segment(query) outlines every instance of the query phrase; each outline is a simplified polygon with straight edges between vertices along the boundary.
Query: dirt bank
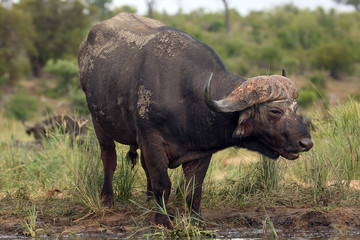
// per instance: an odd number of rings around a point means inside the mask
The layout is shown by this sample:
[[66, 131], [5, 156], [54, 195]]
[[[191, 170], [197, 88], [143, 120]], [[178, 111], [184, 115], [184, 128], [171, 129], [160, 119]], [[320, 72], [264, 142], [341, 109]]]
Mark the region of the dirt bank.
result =
[[[281, 237], [303, 237], [330, 236], [346, 234], [347, 235], [359, 234], [360, 226], [360, 209], [356, 208], [329, 208], [325, 209], [303, 208], [273, 207], [248, 207], [244, 208], [219, 209], [217, 210], [203, 209], [203, 215], [206, 222], [205, 229], [215, 234], [220, 238], [243, 237], [256, 237], [263, 236], [265, 231], [267, 236], [272, 236], [270, 221], [273, 223], [277, 233]], [[81, 236], [89, 238], [94, 237], [96, 238], [101, 237], [107, 238], [140, 237], [148, 236], [160, 230], [151, 223], [153, 213], [145, 214], [144, 216], [140, 216], [143, 212], [130, 211], [124, 210], [115, 210], [111, 211], [106, 211], [103, 216], [80, 218], [74, 220], [74, 216], [58, 216], [55, 214], [38, 214], [36, 222], [36, 227], [41, 235], [60, 236]], [[19, 217], [8, 215], [0, 215], [0, 235], [7, 236], [22, 236], [29, 233], [24, 226], [24, 222], [28, 217]]]

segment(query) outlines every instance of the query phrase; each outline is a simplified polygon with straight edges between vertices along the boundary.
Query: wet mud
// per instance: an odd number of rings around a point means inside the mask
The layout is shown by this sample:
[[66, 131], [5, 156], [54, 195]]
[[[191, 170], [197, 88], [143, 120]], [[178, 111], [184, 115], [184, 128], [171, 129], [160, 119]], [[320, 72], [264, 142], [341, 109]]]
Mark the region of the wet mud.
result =
[[[335, 237], [338, 239], [350, 239], [360, 237], [360, 209], [356, 208], [328, 208], [324, 209], [310, 208], [266, 207], [245, 207], [243, 208], [219, 209], [203, 209], [203, 215], [205, 222], [204, 228], [208, 231], [213, 233], [217, 239], [242, 238], [264, 238], [273, 239], [275, 231], [279, 238], [287, 239], [290, 238], [310, 239]], [[101, 216], [90, 216], [83, 218], [74, 219], [74, 217], [58, 216], [50, 214], [42, 215], [38, 216], [36, 222], [36, 228], [40, 229], [39, 234], [44, 237], [48, 237], [96, 239], [100, 238], [105, 239], [123, 238], [127, 237], [134, 238], [142, 238], [150, 236], [160, 229], [152, 224], [153, 213], [145, 214], [136, 211], [118, 210], [107, 211]], [[29, 234], [24, 225], [25, 218], [21, 218], [14, 216], [0, 216], [0, 238], [20, 238], [25, 237]], [[270, 222], [275, 226], [272, 229]]]

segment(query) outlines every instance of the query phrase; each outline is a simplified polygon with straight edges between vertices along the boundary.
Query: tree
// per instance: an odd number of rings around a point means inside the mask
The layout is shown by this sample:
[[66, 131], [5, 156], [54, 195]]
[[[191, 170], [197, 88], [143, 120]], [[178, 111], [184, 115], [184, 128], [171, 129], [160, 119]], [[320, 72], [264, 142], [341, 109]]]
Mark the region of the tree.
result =
[[312, 12], [305, 10], [301, 14], [293, 15], [290, 22], [289, 22], [281, 28], [278, 33], [278, 37], [280, 40], [284, 48], [289, 49], [295, 49], [302, 48], [306, 50], [314, 47], [320, 44], [325, 34], [322, 29], [319, 25], [318, 20], [318, 16]]
[[153, 18], [154, 6], [156, 1], [154, 0], [145, 0], [146, 4], [148, 8], [148, 12], [147, 16], [150, 18]]
[[33, 44], [31, 40], [33, 31], [32, 30], [32, 26], [27, 23], [31, 21], [31, 19], [27, 13], [17, 9], [5, 8], [0, 3], [0, 73], [0, 78], [6, 79], [6, 81], [2, 80], [2, 83], [12, 84], [19, 78], [22, 71], [22, 67], [21, 60], [25, 59], [25, 51], [34, 53], [35, 49]]
[[80, 42], [83, 40], [85, 32], [83, 30], [87, 28], [89, 16], [85, 13], [83, 4], [78, 0], [69, 0], [65, 1], [61, 0], [21, 0], [21, 2], [15, 7], [21, 9], [30, 15], [32, 20], [27, 24], [33, 27], [32, 40], [35, 51], [28, 51], [27, 53], [30, 60], [33, 76], [40, 76], [43, 67], [49, 59], [58, 59], [67, 55], [76, 56]]
[[230, 35], [230, 24], [229, 13], [229, 9], [228, 5], [227, 0], [222, 0], [225, 8], [225, 18], [226, 34], [229, 35]]
[[360, 0], [333, 0], [336, 2], [342, 4], [350, 5], [354, 7], [357, 10], [355, 11], [360, 11]]
[[112, 0], [88, 0], [89, 5], [94, 7], [98, 10], [99, 14], [98, 18], [99, 20], [103, 20], [109, 18], [111, 14], [111, 12], [109, 8], [110, 3], [111, 5]]
[[311, 62], [315, 68], [320, 69], [325, 69], [330, 71], [330, 76], [336, 79], [340, 79], [339, 74], [343, 72], [348, 72], [352, 69], [354, 62], [355, 58], [356, 58], [354, 49], [348, 43], [344, 41], [334, 39], [318, 46], [315, 50]]
[[127, 5], [122, 5], [124, 6], [118, 7], [112, 10], [112, 14], [115, 15], [117, 14], [125, 11], [131, 13], [136, 13], [137, 11], [137, 9], [135, 7]]

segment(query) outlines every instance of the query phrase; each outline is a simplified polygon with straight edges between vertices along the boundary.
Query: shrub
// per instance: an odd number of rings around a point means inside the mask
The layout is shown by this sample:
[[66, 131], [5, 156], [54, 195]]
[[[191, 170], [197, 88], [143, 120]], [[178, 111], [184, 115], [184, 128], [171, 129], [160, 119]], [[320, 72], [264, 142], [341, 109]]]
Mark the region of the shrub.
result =
[[88, 106], [87, 105], [86, 98], [84, 93], [81, 89], [77, 88], [78, 89], [74, 88], [70, 90], [69, 97], [70, 103], [71, 101], [72, 109], [76, 112], [77, 112], [82, 115], [86, 115], [89, 114]]
[[319, 96], [315, 89], [309, 86], [303, 86], [299, 91], [299, 95], [297, 99], [298, 105], [306, 108], [313, 104], [313, 102], [319, 98]]
[[25, 90], [21, 89], [20, 89], [11, 97], [9, 102], [6, 107], [5, 112], [5, 116], [10, 118], [13, 117], [19, 120], [24, 120], [27, 118], [31, 118], [36, 112], [38, 108], [38, 101], [37, 99], [30, 96], [28, 94]]
[[220, 21], [217, 20], [212, 22], [206, 27], [207, 31], [214, 32], [219, 32], [223, 30], [224, 28], [224, 23]]
[[309, 77], [309, 79], [310, 81], [313, 86], [317, 92], [319, 98], [324, 98], [326, 90], [326, 76], [322, 73], [316, 73]]
[[269, 67], [273, 70], [280, 70], [281, 54], [281, 49], [275, 44], [267, 44], [260, 49], [260, 58], [258, 62], [259, 66], [262, 67], [269, 68]]
[[78, 85], [77, 77], [78, 75], [78, 69], [77, 62], [74, 58], [74, 60], [69, 60], [61, 59], [56, 61], [52, 60], [49, 60], [46, 65], [44, 69], [47, 72], [59, 77], [61, 79], [60, 80], [56, 89], [56, 91], [60, 94], [65, 94], [72, 87], [70, 86], [74, 86]]
[[235, 58], [228, 58], [226, 62], [225, 62], [230, 71], [241, 76], [246, 76], [248, 75], [250, 70], [250, 66], [248, 62], [246, 62], [243, 58], [239, 57]]
[[324, 69], [330, 71], [330, 76], [336, 79], [339, 79], [339, 74], [343, 72], [348, 73], [352, 70], [353, 64], [355, 57], [355, 53], [352, 49], [347, 43], [335, 40], [332, 40], [321, 45], [315, 49], [313, 57], [310, 62], [312, 63], [316, 69]]
[[311, 83], [315, 86], [320, 89], [324, 89], [325, 91], [326, 87], [326, 79], [324, 75], [325, 74], [317, 73], [316, 73], [311, 76], [310, 77], [309, 79]]
[[304, 12], [293, 17], [291, 21], [278, 32], [278, 37], [282, 45], [286, 49], [296, 49], [300, 48], [305, 49], [309, 49], [316, 46], [320, 43], [322, 39], [322, 35], [318, 25], [316, 15], [308, 11], [304, 11]]
[[134, 6], [128, 5], [122, 5], [124, 6], [114, 8], [113, 12], [112, 10], [112, 15], [115, 16], [115, 15], [120, 13], [123, 12], [136, 13], [137, 11], [137, 10]]
[[299, 69], [300, 67], [300, 63], [299, 59], [298, 59], [294, 57], [284, 57], [281, 62], [282, 67], [286, 69], [287, 72], [292, 73], [300, 73]]
[[237, 56], [241, 56], [243, 53], [243, 46], [244, 44], [242, 40], [238, 38], [234, 39], [233, 39], [226, 41], [223, 47], [226, 55], [229, 57]]

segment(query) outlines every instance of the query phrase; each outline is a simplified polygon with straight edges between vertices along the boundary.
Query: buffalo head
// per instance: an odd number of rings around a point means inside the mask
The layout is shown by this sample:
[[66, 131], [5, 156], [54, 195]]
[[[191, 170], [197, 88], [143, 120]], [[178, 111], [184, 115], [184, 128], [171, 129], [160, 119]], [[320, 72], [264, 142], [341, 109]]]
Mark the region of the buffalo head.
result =
[[205, 101], [207, 105], [212, 111], [224, 113], [239, 112], [239, 117], [238, 124], [233, 132], [233, 138], [239, 139], [239, 145], [246, 148], [259, 152], [271, 158], [278, 158], [280, 155], [291, 160], [298, 158], [300, 152], [306, 151], [310, 150], [313, 144], [310, 134], [303, 123], [302, 118], [296, 113], [298, 106], [296, 101], [297, 95], [297, 90], [293, 82], [288, 77], [276, 75], [268, 76], [260, 76], [251, 78], [244, 82], [223, 99], [217, 101], [212, 99], [210, 92], [211, 75], [205, 89]]
[[26, 129], [26, 133], [29, 135], [33, 134], [35, 139], [37, 142], [41, 142], [42, 140], [46, 135], [46, 126], [42, 123], [36, 123], [35, 125], [31, 126], [27, 125], [24, 120], [22, 122]]

